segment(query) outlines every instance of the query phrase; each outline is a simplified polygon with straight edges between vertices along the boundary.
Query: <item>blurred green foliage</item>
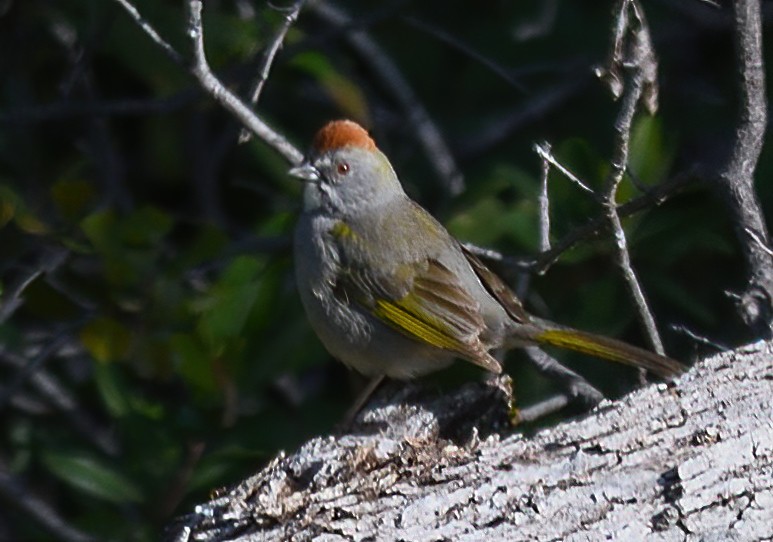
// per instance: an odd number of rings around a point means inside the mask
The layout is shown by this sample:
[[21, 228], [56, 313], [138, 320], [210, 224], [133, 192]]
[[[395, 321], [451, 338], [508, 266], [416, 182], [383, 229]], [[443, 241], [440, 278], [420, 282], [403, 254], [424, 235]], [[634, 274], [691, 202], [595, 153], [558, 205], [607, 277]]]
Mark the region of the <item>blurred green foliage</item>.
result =
[[[217, 488], [248, 476], [278, 451], [330, 430], [355, 395], [356, 379], [326, 353], [307, 325], [293, 283], [290, 240], [301, 193], [279, 156], [259, 140], [237, 146], [239, 126], [149, 40], [114, 2], [0, 1], [0, 293], [0, 467], [75, 527], [102, 540], [153, 540], [163, 525]], [[540, 26], [548, 2], [341, 2], [393, 59], [450, 144], [466, 178], [466, 191], [452, 198], [431, 168], [404, 110], [374, 76], [372, 64], [352, 50], [341, 33], [306, 10], [288, 34], [256, 110], [302, 149], [323, 121], [346, 116], [367, 124], [394, 164], [410, 194], [434, 212], [461, 239], [516, 255], [531, 256], [537, 251], [540, 162], [531, 149], [533, 141], [550, 140], [557, 158], [591, 186], [601, 187], [608, 172], [618, 105], [590, 75], [592, 67], [605, 59], [612, 17], [607, 2], [558, 2], [555, 18]], [[638, 116], [632, 136], [630, 171], [640, 185], [652, 186], [685, 172], [694, 162], [716, 167], [733, 137], [735, 93], [730, 20], [725, 9], [645, 1], [661, 66], [661, 111], [656, 117]], [[681, 324], [722, 343], [749, 340], [724, 292], [743, 287], [743, 269], [732, 228], [721, 202], [705, 186], [695, 183], [663, 204], [625, 220], [633, 259], [671, 353], [687, 359], [699, 350], [669, 325]], [[610, 243], [603, 237], [586, 240], [565, 254], [546, 275], [530, 277], [526, 301], [534, 311], [561, 322], [642, 342], [632, 306], [612, 259]], [[206, 48], [213, 66], [230, 87], [244, 96], [281, 15], [264, 2], [206, 1]], [[554, 170], [549, 183], [553, 241], [601, 213], [596, 202]], [[137, 0], [138, 10], [179, 50], [187, 54], [184, 14], [178, 1]], [[566, 360], [612, 396], [629, 390], [636, 376], [579, 356]], [[0, 539], [50, 540], [58, 538], [6, 502], [0, 508]], [[515, 352], [508, 367], [526, 403], [555, 389], [524, 366]], [[426, 380], [430, 389], [480, 376], [476, 369], [457, 367]], [[452, 43], [410, 23], [409, 16], [454, 37]], [[640, 194], [628, 177], [618, 192], [621, 203]], [[507, 80], [468, 52], [472, 49], [509, 74]], [[766, 182], [759, 187], [763, 205], [769, 210], [773, 188]], [[770, 176], [773, 164], [766, 151], [757, 178]], [[503, 136], [480, 145], [497, 125]], [[565, 95], [546, 106], [542, 100], [564, 89]]]

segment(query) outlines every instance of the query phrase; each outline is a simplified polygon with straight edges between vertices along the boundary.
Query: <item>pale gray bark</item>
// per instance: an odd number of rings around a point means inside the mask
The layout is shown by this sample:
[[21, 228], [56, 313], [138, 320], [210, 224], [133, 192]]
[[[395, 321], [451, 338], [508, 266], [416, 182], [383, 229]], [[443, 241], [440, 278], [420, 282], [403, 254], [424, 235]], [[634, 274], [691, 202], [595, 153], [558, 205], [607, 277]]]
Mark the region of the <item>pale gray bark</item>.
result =
[[[170, 540], [302, 541], [393, 540], [425, 542], [439, 540], [770, 540], [773, 536], [773, 343], [759, 343], [703, 361], [672, 385], [652, 385], [614, 402], [605, 402], [582, 419], [566, 422], [528, 438], [501, 426], [501, 397], [496, 389], [474, 384], [433, 401], [410, 400], [410, 389], [363, 414], [367, 421], [344, 436], [314, 438], [291, 455], [277, 457], [270, 465], [229, 492], [202, 505], [169, 529]], [[478, 438], [474, 426], [489, 435]]]

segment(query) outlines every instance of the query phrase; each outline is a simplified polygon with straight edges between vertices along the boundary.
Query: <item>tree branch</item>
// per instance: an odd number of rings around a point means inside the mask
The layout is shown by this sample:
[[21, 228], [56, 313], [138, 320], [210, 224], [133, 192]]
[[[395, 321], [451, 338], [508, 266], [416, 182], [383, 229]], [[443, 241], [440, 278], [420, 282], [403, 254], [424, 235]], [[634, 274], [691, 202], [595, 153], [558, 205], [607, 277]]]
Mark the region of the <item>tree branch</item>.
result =
[[[603, 202], [613, 233], [618, 263], [633, 301], [638, 309], [638, 315], [653, 349], [663, 356], [664, 349], [651, 311], [632, 265], [625, 235], [617, 208], [616, 196], [618, 188], [628, 167], [630, 139], [632, 126], [637, 107], [641, 101], [650, 112], [657, 110], [657, 62], [642, 9], [636, 0], [621, 0], [615, 27], [613, 46], [609, 66], [599, 72], [599, 76], [606, 81], [615, 97], [623, 96], [621, 108], [615, 125], [616, 133], [615, 151], [611, 163], [612, 167], [603, 196]], [[623, 71], [630, 71], [631, 76], [626, 78]]]
[[67, 542], [88, 542], [94, 540], [91, 536], [69, 524], [46, 502], [29, 492], [20, 481], [11, 475], [8, 468], [4, 463], [0, 463], [0, 495], [5, 502], [19, 510], [34, 520], [36, 524], [40, 526], [53, 535], [59, 540]]
[[[188, 12], [188, 34], [193, 43], [194, 61], [189, 70], [198, 81], [201, 87], [217, 102], [234, 115], [236, 119], [286, 159], [292, 165], [299, 164], [303, 157], [302, 153], [281, 135], [270, 127], [253, 112], [213, 74], [208, 64], [204, 50], [202, 21], [201, 17], [202, 5], [201, 0], [187, 0], [186, 5]], [[135, 7], [126, 0], [114, 0], [123, 7], [136, 24], [178, 64], [184, 66], [185, 62], [182, 56], [171, 45], [164, 41], [151, 25], [143, 19]]]
[[[259, 99], [265, 84], [268, 79], [269, 73], [275, 57], [284, 40], [287, 33], [292, 25], [297, 19], [300, 12], [306, 0], [297, 0], [292, 6], [284, 11], [284, 18], [282, 23], [277, 30], [272, 40], [266, 48], [261, 66], [258, 72], [258, 76], [253, 86], [249, 103], [254, 107], [257, 103]], [[250, 132], [243, 128], [240, 132], [239, 139], [239, 143], [247, 142], [251, 137]]]
[[765, 246], [769, 244], [767, 230], [761, 209], [754, 190], [754, 174], [762, 147], [767, 123], [767, 113], [760, 5], [759, 0], [734, 0], [734, 5], [737, 54], [741, 79], [741, 107], [735, 141], [730, 159], [719, 176], [718, 183], [732, 216], [747, 266], [748, 280], [745, 290], [737, 296], [739, 313], [746, 324], [757, 332], [769, 338], [773, 333], [773, 259]]
[[201, 16], [203, 4], [202, 0], [188, 0], [186, 4], [188, 12], [188, 33], [193, 45], [194, 61], [190, 71], [205, 90], [219, 103], [262, 140], [277, 151], [291, 164], [299, 164], [303, 157], [302, 153], [281, 135], [273, 130], [256, 115], [212, 73], [206, 58], [203, 39], [204, 35]]
[[[672, 386], [661, 384], [641, 389], [614, 403], [606, 402], [585, 418], [540, 431], [530, 438], [501, 426], [504, 398], [496, 390], [481, 384], [470, 384], [449, 395], [433, 398], [402, 388], [364, 412], [350, 434], [314, 438], [289, 455], [279, 454], [266, 468], [197, 508], [168, 529], [168, 540], [229, 541], [318, 540], [552, 540], [605, 538], [610, 540], [683, 539], [687, 533], [696, 539], [757, 540], [773, 536], [769, 504], [773, 498], [773, 411], [770, 407], [771, 343], [756, 343], [736, 352], [723, 353], [699, 364]], [[545, 403], [546, 408], [565, 401], [560, 397]]]

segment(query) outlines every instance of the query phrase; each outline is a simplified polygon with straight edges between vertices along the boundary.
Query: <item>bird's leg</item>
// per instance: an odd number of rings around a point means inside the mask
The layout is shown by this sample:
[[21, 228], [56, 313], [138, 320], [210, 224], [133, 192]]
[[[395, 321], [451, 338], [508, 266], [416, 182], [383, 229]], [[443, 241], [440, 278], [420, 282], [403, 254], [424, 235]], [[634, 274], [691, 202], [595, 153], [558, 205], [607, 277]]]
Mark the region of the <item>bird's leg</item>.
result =
[[355, 401], [347, 411], [343, 419], [338, 425], [339, 429], [350, 427], [356, 417], [371, 398], [385, 379], [385, 375], [380, 375], [372, 378], [358, 395]]

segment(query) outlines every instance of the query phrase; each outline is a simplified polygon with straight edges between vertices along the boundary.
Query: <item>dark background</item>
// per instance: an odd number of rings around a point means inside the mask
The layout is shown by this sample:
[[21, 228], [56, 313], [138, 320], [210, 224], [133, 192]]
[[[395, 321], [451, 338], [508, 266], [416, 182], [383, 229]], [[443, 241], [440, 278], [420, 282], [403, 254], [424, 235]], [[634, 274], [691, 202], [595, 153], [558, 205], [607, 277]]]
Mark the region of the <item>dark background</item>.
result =
[[[1, 0], [0, 9], [0, 540], [56, 540], [22, 504], [39, 498], [72, 527], [102, 539], [149, 540], [157, 538], [162, 526], [219, 487], [236, 482], [258, 469], [277, 452], [332, 429], [354, 397], [360, 381], [324, 351], [307, 324], [293, 282], [290, 236], [300, 204], [300, 185], [286, 175], [287, 163], [261, 141], [237, 145], [239, 125], [141, 32], [115, 1]], [[263, 119], [303, 149], [317, 128], [332, 118], [350, 117], [366, 125], [392, 161], [409, 194], [432, 211], [458, 238], [524, 258], [537, 254], [540, 162], [531, 145], [547, 139], [559, 160], [593, 187], [601, 187], [608, 173], [618, 106], [592, 71], [607, 58], [613, 19], [611, 3], [595, 1], [444, 1], [348, 2], [340, 4], [394, 61], [445, 138], [465, 178], [466, 190], [454, 196], [431, 166], [402, 107], [374, 74], [372, 63], [346, 44], [344, 32], [305, 10], [289, 32], [256, 110]], [[634, 262], [670, 355], [686, 361], [712, 351], [672, 327], [682, 325], [722, 346], [756, 339], [742, 325], [726, 292], [744, 288], [745, 270], [725, 205], [712, 189], [713, 175], [728, 155], [737, 122], [737, 82], [729, 1], [717, 7], [697, 0], [644, 1], [660, 66], [660, 109], [656, 116], [637, 115], [632, 136], [630, 172], [645, 187], [686, 175], [692, 182], [661, 205], [624, 220]], [[605, 235], [571, 249], [544, 276], [508, 274], [533, 312], [561, 322], [646, 345]], [[281, 15], [262, 1], [205, 1], [205, 42], [211, 65], [229, 86], [245, 95]], [[550, 178], [552, 236], [555, 241], [602, 212], [597, 204], [555, 171]], [[188, 53], [184, 12], [178, 1], [142, 0], [135, 5], [178, 50]], [[613, 398], [636, 386], [635, 372], [581, 356], [560, 356]], [[521, 405], [544, 398], [557, 389], [525, 366], [521, 352], [512, 352], [507, 363]], [[460, 365], [424, 380], [429, 394], [481, 376], [477, 369]], [[773, 163], [766, 147], [756, 177], [762, 206], [769, 214]], [[640, 194], [628, 176], [619, 189], [621, 203]]]

